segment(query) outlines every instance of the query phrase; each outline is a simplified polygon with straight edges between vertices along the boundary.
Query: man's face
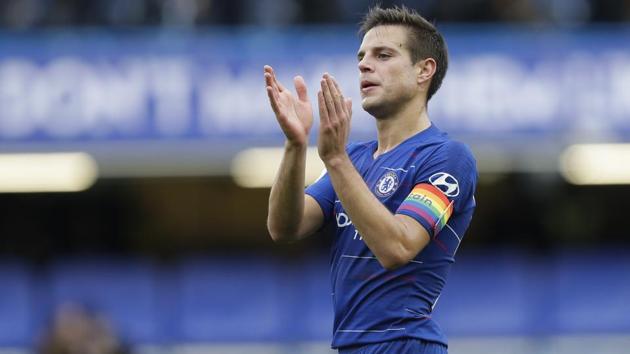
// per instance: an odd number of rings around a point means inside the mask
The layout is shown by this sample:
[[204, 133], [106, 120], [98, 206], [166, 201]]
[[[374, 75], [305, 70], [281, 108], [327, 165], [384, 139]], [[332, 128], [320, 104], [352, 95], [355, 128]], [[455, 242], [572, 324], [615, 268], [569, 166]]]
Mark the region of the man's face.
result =
[[366, 111], [377, 118], [382, 119], [397, 111], [400, 106], [419, 94], [417, 75], [417, 71], [411, 60], [411, 56], [407, 46], [407, 29], [399, 25], [382, 25], [370, 29], [365, 35], [358, 52], [362, 105]]

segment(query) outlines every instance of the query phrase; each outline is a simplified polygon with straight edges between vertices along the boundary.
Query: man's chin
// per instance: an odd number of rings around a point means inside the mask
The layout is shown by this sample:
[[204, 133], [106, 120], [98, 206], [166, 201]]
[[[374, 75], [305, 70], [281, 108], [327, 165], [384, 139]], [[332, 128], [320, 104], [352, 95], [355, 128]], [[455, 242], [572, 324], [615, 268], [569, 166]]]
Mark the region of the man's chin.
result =
[[371, 115], [376, 117], [376, 116], [380, 110], [379, 108], [380, 106], [377, 101], [376, 103], [374, 99], [374, 98], [369, 97], [365, 97], [362, 101], [362, 108]]
[[366, 96], [368, 97], [363, 97], [362, 102], [362, 106], [364, 110], [369, 111], [369, 109], [375, 106], [376, 104], [375, 99], [372, 97]]

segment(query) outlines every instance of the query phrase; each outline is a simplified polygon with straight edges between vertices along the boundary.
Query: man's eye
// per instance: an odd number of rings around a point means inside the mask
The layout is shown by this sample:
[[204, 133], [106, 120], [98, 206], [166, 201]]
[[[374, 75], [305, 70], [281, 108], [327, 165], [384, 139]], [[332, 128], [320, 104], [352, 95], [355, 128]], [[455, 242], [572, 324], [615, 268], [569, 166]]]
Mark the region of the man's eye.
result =
[[377, 58], [382, 59], [386, 59], [392, 56], [388, 55], [390, 54], [381, 53], [377, 55]]

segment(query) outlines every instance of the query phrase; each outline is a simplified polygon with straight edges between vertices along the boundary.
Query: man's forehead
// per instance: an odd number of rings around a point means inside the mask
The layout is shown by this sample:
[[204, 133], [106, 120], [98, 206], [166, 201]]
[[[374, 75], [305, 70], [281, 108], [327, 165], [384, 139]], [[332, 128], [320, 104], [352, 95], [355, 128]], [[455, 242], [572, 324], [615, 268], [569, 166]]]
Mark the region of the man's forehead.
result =
[[393, 47], [399, 49], [404, 48], [406, 42], [407, 30], [405, 27], [398, 25], [380, 25], [369, 30], [364, 36], [361, 45], [360, 50], [366, 50], [372, 47]]

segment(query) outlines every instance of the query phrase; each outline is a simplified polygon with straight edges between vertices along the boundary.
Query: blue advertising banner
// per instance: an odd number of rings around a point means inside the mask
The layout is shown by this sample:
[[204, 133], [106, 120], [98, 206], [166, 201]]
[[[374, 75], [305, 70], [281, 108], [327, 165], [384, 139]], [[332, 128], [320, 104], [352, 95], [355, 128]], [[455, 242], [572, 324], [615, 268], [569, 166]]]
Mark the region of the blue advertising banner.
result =
[[[360, 41], [352, 26], [277, 30], [239, 29], [204, 29], [193, 32], [157, 32], [145, 30], [122, 32], [79, 31], [73, 32], [0, 33], [0, 145], [35, 143], [53, 148], [59, 143], [162, 142], [229, 142], [246, 147], [254, 141], [280, 144], [282, 138], [266, 98], [262, 74], [262, 65], [269, 64], [275, 67], [282, 81], [289, 85], [293, 75], [303, 75], [309, 87], [311, 99], [315, 101], [319, 78], [325, 71], [333, 74], [354, 102], [353, 139], [371, 139], [374, 134], [374, 120], [361, 109], [356, 54]], [[443, 129], [474, 140], [502, 142], [521, 137], [528, 141], [617, 141], [630, 139], [630, 27], [616, 27], [568, 31], [491, 27], [444, 27], [450, 51], [450, 67], [443, 85], [429, 105], [430, 117]]]

